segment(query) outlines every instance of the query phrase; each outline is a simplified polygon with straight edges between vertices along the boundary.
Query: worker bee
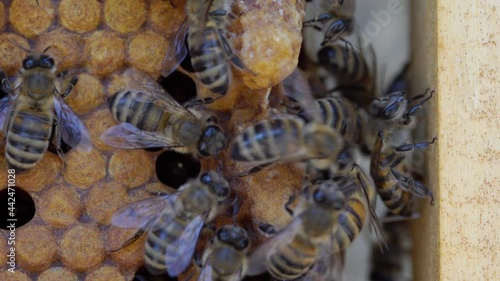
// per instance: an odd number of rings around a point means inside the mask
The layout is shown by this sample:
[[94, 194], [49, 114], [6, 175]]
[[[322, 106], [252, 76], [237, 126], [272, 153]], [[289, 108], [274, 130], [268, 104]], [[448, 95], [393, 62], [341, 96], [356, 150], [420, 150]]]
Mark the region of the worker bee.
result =
[[124, 228], [140, 228], [139, 232], [122, 246], [122, 248], [129, 244], [146, 231], [148, 231], [147, 240], [145, 246], [145, 265], [151, 273], [157, 275], [166, 271], [171, 276], [176, 276], [185, 270], [191, 261], [200, 232], [204, 224], [214, 219], [224, 205], [230, 201], [230, 191], [228, 182], [219, 174], [213, 171], [209, 171], [201, 174], [197, 179], [193, 179], [180, 187], [179, 191], [171, 195], [166, 195], [134, 202], [116, 211], [112, 218], [112, 224]]
[[[366, 107], [372, 102], [373, 98], [376, 94], [376, 79], [377, 75], [376, 70], [377, 65], [375, 52], [371, 44], [365, 49], [356, 50], [353, 48], [347, 48], [345, 45], [337, 43], [329, 43], [320, 49], [317, 53], [319, 64], [329, 71], [336, 79], [338, 84], [335, 88], [330, 90], [330, 92], [340, 92], [342, 96], [346, 97], [362, 108]], [[365, 50], [369, 53], [372, 59], [371, 66], [369, 66], [365, 55]]]
[[358, 236], [362, 229], [368, 216], [378, 238], [382, 251], [384, 242], [379, 235], [379, 221], [374, 209], [377, 195], [375, 187], [369, 177], [358, 165], [354, 164], [348, 173], [339, 174], [332, 179], [339, 187], [346, 197], [346, 208], [342, 210], [339, 216], [339, 221], [340, 227], [332, 234], [330, 243], [333, 252], [338, 252], [346, 249], [354, 240]]
[[235, 138], [230, 145], [229, 151], [231, 159], [238, 161], [255, 163], [256, 167], [251, 169], [249, 173], [255, 172], [266, 166], [276, 162], [284, 162], [307, 161], [313, 167], [320, 170], [329, 168], [334, 161], [336, 161], [340, 152], [343, 142], [342, 138], [339, 133], [328, 126], [317, 122], [305, 123], [303, 119], [292, 115], [284, 115], [268, 120], [264, 120], [244, 129], [242, 133]]
[[346, 44], [351, 45], [348, 41], [342, 38], [354, 32], [355, 26], [354, 18], [355, 4], [355, 0], [320, 0], [316, 2], [320, 7], [320, 9], [327, 12], [320, 15], [311, 20], [305, 21], [303, 24], [304, 27], [312, 27], [322, 32], [322, 27], [316, 25], [316, 23], [326, 22], [330, 22], [327, 26], [325, 31], [324, 38], [321, 44], [322, 46], [329, 42], [342, 41]]
[[[373, 100], [368, 110], [368, 116], [364, 117], [363, 135], [367, 149], [371, 151], [376, 140], [378, 132], [385, 129], [385, 139], [389, 146], [396, 147], [411, 141], [411, 130], [415, 128], [416, 124], [416, 119], [414, 115], [419, 111], [426, 102], [430, 100], [435, 92], [427, 89], [425, 93], [414, 97], [410, 99], [406, 98], [406, 91], [399, 91], [388, 94], [380, 98]], [[420, 102], [411, 107], [411, 102], [421, 100]]]
[[198, 281], [237, 281], [242, 280], [246, 273], [247, 267], [247, 254], [250, 244], [250, 240], [245, 230], [237, 226], [231, 225], [226, 225], [217, 230], [214, 244], [205, 250], [202, 260], [203, 267]]
[[52, 135], [58, 154], [64, 162], [64, 154], [61, 147], [63, 142], [68, 145], [82, 151], [88, 151], [92, 148], [88, 131], [82, 122], [63, 100], [72, 90], [77, 82], [76, 76], [71, 79], [65, 89], [61, 92], [64, 82], [56, 73], [57, 69], [53, 58], [46, 54], [48, 48], [41, 53], [31, 53], [22, 61], [22, 68], [13, 89], [5, 72], [0, 70], [1, 84], [8, 95], [0, 99], [0, 124], [4, 124], [2, 132], [6, 143], [5, 150], [5, 157], [9, 168], [14, 169], [19, 172], [35, 167], [49, 147]]
[[[230, 83], [231, 70], [228, 61], [229, 60], [237, 67], [241, 69], [247, 69], [242, 61], [232, 52], [230, 44], [226, 41], [225, 34], [228, 16], [232, 16], [231, 9], [235, 2], [234, 0], [214, 0], [210, 1], [188, 0], [185, 9], [187, 18], [178, 31], [163, 61], [163, 70], [162, 75], [167, 76], [176, 69], [187, 55], [189, 47], [189, 53], [191, 57], [191, 63], [195, 71], [203, 84], [211, 91], [224, 96], [227, 91]], [[188, 48], [185, 47], [186, 35], [187, 39]]]
[[328, 242], [330, 236], [339, 226], [338, 222], [340, 213], [346, 206], [346, 199], [344, 194], [333, 181], [326, 181], [317, 185], [304, 188], [304, 193], [299, 204], [294, 211], [294, 217], [291, 223], [261, 245], [250, 255], [247, 275], [256, 275], [268, 271], [274, 277], [278, 279], [291, 279], [299, 277], [308, 271], [318, 258], [320, 251], [324, 244]]
[[297, 115], [307, 122], [318, 122], [328, 126], [337, 131], [347, 140], [356, 143], [360, 142], [360, 123], [357, 106], [347, 99], [340, 96], [331, 96], [315, 99], [308, 83], [301, 71], [297, 68], [294, 72], [282, 81], [284, 95], [295, 104], [292, 106], [288, 105], [289, 113]]
[[134, 69], [127, 69], [123, 75], [127, 83], [127, 89], [120, 91], [108, 99], [111, 112], [117, 121], [122, 123], [108, 129], [101, 137], [106, 144], [114, 147], [126, 149], [165, 147], [183, 153], [192, 153], [207, 156], [215, 155], [225, 149], [227, 143], [226, 138], [222, 130], [216, 123], [214, 117], [203, 120], [178, 103], [153, 79], [147, 74]]
[[385, 205], [387, 206], [391, 213], [405, 217], [409, 217], [413, 215], [414, 211], [414, 196], [422, 198], [430, 197], [432, 206], [434, 200], [433, 193], [422, 182], [418, 181], [407, 175], [402, 164], [405, 159], [405, 154], [415, 149], [424, 149], [435, 142], [436, 138], [429, 142], [421, 142], [413, 144], [403, 144], [398, 146], [394, 146], [384, 140], [385, 131], [379, 131], [371, 156], [370, 173], [374, 181], [377, 191]]

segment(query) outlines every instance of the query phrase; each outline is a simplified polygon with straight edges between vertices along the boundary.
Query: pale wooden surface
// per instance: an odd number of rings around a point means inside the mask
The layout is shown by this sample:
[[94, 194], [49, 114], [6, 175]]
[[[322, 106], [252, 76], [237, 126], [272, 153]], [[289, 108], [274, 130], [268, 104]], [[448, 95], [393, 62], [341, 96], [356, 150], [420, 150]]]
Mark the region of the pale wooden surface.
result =
[[439, 94], [434, 102], [435, 110], [429, 110], [430, 127], [428, 136], [438, 135], [438, 146], [429, 154], [429, 180], [437, 197], [437, 205], [431, 208], [426, 206], [423, 220], [417, 221], [413, 232], [420, 238], [416, 241], [415, 280], [500, 280], [500, 124], [500, 79], [499, 75], [500, 61], [500, 0], [473, 1], [469, 0], [453, 1], [449, 0], [421, 1], [412, 1], [414, 10], [412, 24], [415, 28], [412, 41], [414, 67], [418, 73], [412, 87], [416, 90], [434, 86]]

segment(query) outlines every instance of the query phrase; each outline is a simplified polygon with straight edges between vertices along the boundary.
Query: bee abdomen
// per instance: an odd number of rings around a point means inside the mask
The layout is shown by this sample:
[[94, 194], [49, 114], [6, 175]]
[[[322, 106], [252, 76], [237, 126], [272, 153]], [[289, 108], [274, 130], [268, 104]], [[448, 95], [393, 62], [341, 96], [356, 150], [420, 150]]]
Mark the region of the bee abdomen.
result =
[[253, 126], [246, 128], [243, 133], [236, 138], [231, 149], [231, 156], [233, 160], [242, 161], [261, 161], [274, 159], [287, 154], [288, 153], [293, 153], [293, 151], [288, 151], [286, 143], [300, 138], [300, 133], [301, 127], [296, 120], [282, 118], [260, 122]]
[[300, 276], [306, 272], [312, 265], [315, 261], [317, 255], [316, 246], [304, 244], [304, 240], [295, 238], [291, 243], [287, 245], [270, 257], [268, 266], [268, 270], [275, 278], [282, 279], [292, 279]]
[[52, 124], [53, 120], [51, 115], [38, 115], [31, 113], [19, 112], [13, 116], [6, 139], [6, 149], [5, 154], [9, 168], [15, 169], [19, 171], [23, 171], [34, 167], [38, 161], [42, 158], [48, 147], [50, 138], [52, 131]]
[[324, 124], [329, 126], [341, 133], [345, 133], [345, 123], [343, 110], [340, 103], [336, 99], [330, 98], [326, 98], [317, 100], [317, 104], [319, 108], [321, 115], [322, 120]]
[[182, 231], [186, 228], [187, 222], [176, 217], [175, 219], [166, 221], [162, 215], [156, 223], [156, 229], [149, 232], [145, 247], [145, 263], [152, 274], [160, 274], [166, 272], [166, 262], [174, 260], [178, 258], [178, 255], [167, 250], [168, 245], [180, 238]]
[[115, 118], [119, 121], [123, 123], [127, 122], [135, 126], [141, 130], [148, 131], [161, 131], [169, 117], [169, 114], [160, 107], [152, 102], [144, 102], [140, 101], [148, 95], [139, 91], [121, 91], [109, 98], [108, 101], [111, 110]]
[[213, 92], [223, 95], [227, 92], [229, 83], [229, 66], [225, 56], [223, 47], [220, 42], [219, 35], [215, 26], [207, 26], [203, 33], [203, 39], [201, 44], [195, 44], [193, 37], [198, 35], [195, 33], [191, 33], [189, 39], [189, 47], [193, 68], [199, 76], [202, 83], [208, 87]]
[[345, 210], [340, 214], [339, 219], [340, 227], [336, 231], [333, 236], [333, 251], [336, 252], [343, 250], [348, 247], [351, 243], [359, 234], [363, 226], [365, 219], [367, 211], [365, 204], [357, 198], [350, 198], [348, 202]]

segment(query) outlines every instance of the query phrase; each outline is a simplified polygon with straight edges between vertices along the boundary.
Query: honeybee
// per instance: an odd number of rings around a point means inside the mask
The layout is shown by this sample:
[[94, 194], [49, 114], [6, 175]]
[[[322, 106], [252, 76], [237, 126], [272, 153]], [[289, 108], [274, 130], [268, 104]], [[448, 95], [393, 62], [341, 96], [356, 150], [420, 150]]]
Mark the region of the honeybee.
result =
[[208, 1], [192, 0], [188, 0], [186, 4], [185, 10], [187, 17], [177, 33], [163, 61], [163, 70], [162, 75], [167, 76], [176, 69], [187, 55], [188, 51], [185, 44], [187, 34], [187, 42], [193, 68], [202, 82], [210, 91], [224, 96], [229, 87], [231, 76], [231, 71], [228, 59], [237, 67], [241, 69], [247, 69], [243, 62], [232, 52], [231, 47], [225, 36], [228, 16], [232, 16], [231, 9], [236, 0], [214, 0]]
[[[396, 147], [410, 141], [411, 139], [411, 130], [415, 128], [416, 124], [416, 119], [414, 114], [418, 112], [426, 102], [430, 100], [435, 92], [428, 89], [424, 94], [416, 96], [411, 99], [406, 98], [406, 91], [400, 91], [394, 92], [372, 101], [368, 110], [368, 116], [364, 117], [365, 121], [361, 124], [365, 124], [362, 130], [366, 148], [371, 151], [376, 140], [376, 136], [381, 130], [385, 130], [385, 135], [386, 141], [391, 147]], [[411, 102], [422, 99], [420, 102], [410, 107]]]
[[407, 175], [402, 164], [405, 159], [405, 154], [414, 149], [424, 149], [435, 142], [436, 138], [429, 142], [421, 142], [413, 144], [404, 144], [397, 146], [389, 145], [384, 138], [385, 131], [379, 131], [371, 156], [370, 173], [374, 180], [377, 191], [385, 205], [387, 206], [391, 213], [405, 217], [409, 217], [413, 215], [414, 211], [414, 201], [413, 196], [424, 198], [428, 197], [431, 198], [431, 205], [433, 205], [434, 199], [432, 191], [427, 188], [422, 182], [418, 181]]
[[346, 206], [346, 199], [344, 194], [333, 181], [325, 181], [313, 187], [311, 192], [307, 186], [304, 190], [304, 195], [294, 211], [294, 217], [291, 223], [275, 235], [266, 241], [261, 245], [250, 255], [247, 275], [256, 275], [268, 271], [274, 277], [281, 280], [297, 278], [307, 272], [316, 261], [324, 244], [327, 243], [332, 232], [339, 226], [338, 221], [340, 213]]
[[[358, 165], [354, 164], [352, 168], [348, 173], [340, 174], [336, 177], [332, 179], [339, 187], [346, 197], [346, 208], [342, 210], [339, 216], [339, 221], [340, 227], [332, 234], [330, 244], [334, 253], [339, 252], [346, 249], [354, 240], [358, 236], [362, 229], [368, 216], [370, 217], [372, 225], [376, 231], [376, 235], [379, 236], [379, 223], [378, 218], [374, 210], [376, 201], [376, 189], [369, 177]], [[382, 246], [384, 240], [379, 240], [379, 244]]]
[[148, 75], [135, 69], [127, 69], [123, 75], [127, 83], [127, 89], [119, 92], [108, 99], [111, 112], [117, 121], [122, 123], [108, 129], [101, 137], [106, 144], [115, 147], [125, 149], [164, 147], [183, 153], [192, 153], [203, 156], [209, 156], [218, 154], [227, 146], [226, 138], [222, 130], [216, 123], [214, 116], [204, 120], [198, 117], [177, 102], [153, 79]]
[[342, 37], [352, 33], [355, 28], [354, 18], [355, 4], [355, 0], [320, 0], [316, 2], [320, 7], [320, 9], [327, 12], [322, 14], [311, 20], [305, 21], [303, 24], [304, 27], [312, 27], [320, 31], [323, 29], [315, 24], [317, 23], [331, 21], [328, 25], [325, 31], [325, 35], [321, 45], [324, 45], [329, 42], [333, 42], [338, 40], [342, 41], [347, 45], [351, 44]]
[[116, 211], [112, 218], [112, 224], [124, 228], [140, 228], [139, 232], [122, 246], [122, 248], [129, 244], [143, 233], [148, 230], [147, 240], [145, 246], [145, 263], [148, 270], [153, 274], [158, 275], [166, 271], [171, 276], [176, 276], [185, 270], [191, 261], [200, 232], [204, 224], [213, 220], [230, 198], [230, 191], [228, 182], [219, 174], [213, 171], [209, 171], [199, 175], [198, 179], [193, 179], [180, 187], [179, 191], [171, 195], [166, 195], [134, 202]]
[[336, 161], [343, 145], [342, 138], [339, 133], [328, 126], [317, 122], [305, 123], [303, 119], [292, 115], [285, 115], [269, 120], [264, 120], [244, 129], [242, 133], [235, 138], [229, 146], [230, 158], [236, 161], [249, 162], [255, 163], [256, 167], [251, 169], [249, 173], [255, 172], [266, 166], [276, 162], [283, 162], [308, 161], [311, 166], [319, 170], [328, 169], [332, 162]]
[[360, 127], [357, 106], [347, 99], [339, 96], [331, 96], [322, 98], [314, 99], [312, 91], [301, 71], [297, 68], [293, 73], [283, 80], [283, 88], [284, 95], [298, 105], [293, 106], [289, 106], [289, 113], [294, 113], [307, 122], [319, 122], [329, 126], [340, 133], [346, 140], [356, 143], [360, 142]]
[[247, 261], [247, 254], [250, 244], [250, 240], [245, 230], [237, 226], [227, 225], [218, 229], [216, 233], [216, 238], [214, 244], [209, 247], [204, 253], [202, 258], [203, 268], [197, 281], [237, 281], [242, 280], [245, 275], [248, 266]]
[[71, 79], [65, 89], [61, 92], [63, 83], [56, 73], [57, 69], [53, 58], [46, 54], [47, 48], [41, 53], [31, 53], [22, 61], [22, 68], [13, 89], [5, 72], [0, 70], [1, 84], [8, 95], [0, 99], [0, 122], [3, 126], [2, 132], [6, 143], [5, 152], [5, 157], [9, 168], [14, 169], [19, 172], [34, 168], [47, 150], [53, 134], [57, 152], [64, 163], [64, 154], [61, 147], [62, 142], [81, 151], [89, 151], [92, 147], [88, 131], [82, 122], [63, 100], [72, 90], [77, 82], [76, 76]]
[[[376, 91], [376, 65], [377, 65], [375, 52], [372, 45], [369, 45], [366, 50], [361, 49], [357, 50], [353, 48], [348, 48], [344, 45], [339, 43], [330, 43], [320, 49], [317, 53], [319, 64], [326, 68], [336, 79], [339, 84], [329, 92], [339, 91], [344, 96], [362, 108], [367, 107], [372, 101]], [[372, 59], [371, 68], [368, 64], [365, 56], [364, 51], [368, 51]]]

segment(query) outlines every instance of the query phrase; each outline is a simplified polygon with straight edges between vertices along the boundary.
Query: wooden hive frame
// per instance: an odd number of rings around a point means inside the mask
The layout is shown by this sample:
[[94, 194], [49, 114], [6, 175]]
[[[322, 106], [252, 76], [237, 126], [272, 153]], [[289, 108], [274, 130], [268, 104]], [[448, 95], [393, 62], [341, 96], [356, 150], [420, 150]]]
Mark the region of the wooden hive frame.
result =
[[415, 245], [414, 255], [415, 259], [414, 272], [415, 280], [500, 280], [499, 256], [500, 250], [498, 193], [500, 170], [500, 108], [498, 68], [500, 64], [500, 1], [477, 1], [423, 0], [412, 2], [412, 62], [415, 73], [411, 88], [417, 90], [428, 86], [437, 89], [437, 95], [430, 114], [428, 136], [438, 136], [435, 153], [429, 153], [428, 182], [432, 184], [436, 197], [435, 207], [425, 206], [423, 218], [414, 223]]

